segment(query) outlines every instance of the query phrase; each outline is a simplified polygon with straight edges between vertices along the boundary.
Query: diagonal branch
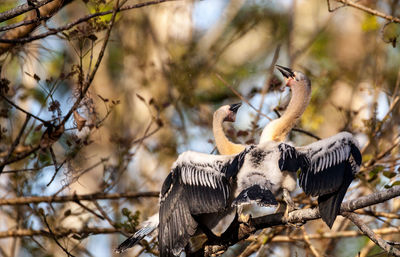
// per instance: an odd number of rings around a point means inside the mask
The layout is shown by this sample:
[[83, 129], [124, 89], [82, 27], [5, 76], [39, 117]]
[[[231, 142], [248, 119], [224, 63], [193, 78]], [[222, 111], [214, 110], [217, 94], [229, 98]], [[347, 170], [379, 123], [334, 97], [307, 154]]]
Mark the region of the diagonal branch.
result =
[[371, 229], [354, 213], [344, 212], [346, 213], [342, 213], [342, 215], [350, 220], [367, 236], [377, 245], [383, 249], [385, 251], [390, 254], [392, 254], [395, 256], [400, 256], [400, 250], [396, 248], [393, 247], [380, 237], [379, 237], [374, 233], [372, 229]]
[[[303, 209], [290, 212], [288, 218], [285, 220], [283, 213], [277, 213], [260, 217], [250, 219], [248, 223], [242, 223], [238, 224], [238, 229], [233, 234], [231, 230], [229, 234], [224, 234], [219, 238], [212, 239], [207, 242], [208, 245], [223, 245], [227, 246], [235, 244], [235, 243], [248, 237], [256, 231], [260, 229], [281, 225], [294, 224], [303, 224], [308, 221], [320, 218], [320, 216], [318, 208], [313, 208], [311, 209]], [[373, 205], [381, 203], [393, 198], [400, 196], [400, 186], [395, 186], [386, 190], [376, 192], [372, 194], [364, 196], [342, 203], [341, 208], [341, 213], [350, 212]]]
[[53, 0], [42, 0], [44, 1], [37, 2], [33, 5], [26, 3], [18, 6], [10, 10], [8, 10], [0, 14], [0, 22], [2, 22], [13, 18], [27, 12], [40, 7], [50, 2], [55, 1]]
[[[390, 22], [400, 23], [400, 18], [389, 15], [374, 9], [367, 7], [363, 5], [350, 0], [334, 0], [343, 4], [343, 6], [350, 6], [368, 13], [373, 15], [378, 16], [387, 20], [392, 21]], [[335, 8], [333, 11], [336, 10]], [[330, 8], [329, 11], [331, 11]]]
[[12, 144], [10, 149], [7, 155], [4, 160], [0, 165], [0, 174], [1, 174], [8, 160], [11, 156], [13, 153], [15, 149], [18, 145], [22, 136], [29, 121], [31, 117], [31, 115], [29, 114], [27, 114], [26, 117], [24, 124], [23, 124], [17, 137]]

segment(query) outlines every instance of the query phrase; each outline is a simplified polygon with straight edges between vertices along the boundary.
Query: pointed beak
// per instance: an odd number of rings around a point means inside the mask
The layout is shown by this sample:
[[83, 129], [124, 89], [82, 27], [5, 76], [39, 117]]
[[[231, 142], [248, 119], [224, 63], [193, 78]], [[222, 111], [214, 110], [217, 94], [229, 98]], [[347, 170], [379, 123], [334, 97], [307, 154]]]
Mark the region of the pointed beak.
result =
[[233, 112], [233, 113], [237, 113], [238, 109], [241, 107], [242, 103], [238, 103], [234, 104], [230, 105], [230, 106], [229, 110]]
[[278, 65], [275, 65], [277, 68], [282, 74], [285, 78], [294, 78], [295, 76], [294, 72], [289, 68]]

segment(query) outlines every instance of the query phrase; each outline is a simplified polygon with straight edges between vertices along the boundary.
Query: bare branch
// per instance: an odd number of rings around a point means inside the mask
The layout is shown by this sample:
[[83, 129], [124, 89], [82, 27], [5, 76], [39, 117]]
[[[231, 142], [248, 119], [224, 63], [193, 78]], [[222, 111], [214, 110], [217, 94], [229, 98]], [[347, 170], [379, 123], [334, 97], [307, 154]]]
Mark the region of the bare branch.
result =
[[359, 217], [354, 213], [344, 212], [346, 213], [342, 213], [343, 216], [348, 218], [349, 219], [367, 236], [376, 244], [389, 254], [393, 254], [395, 256], [400, 256], [400, 250], [390, 245], [384, 240], [376, 235]]
[[11, 156], [13, 153], [15, 149], [19, 143], [22, 136], [29, 121], [31, 117], [31, 115], [29, 114], [27, 114], [26, 117], [24, 124], [22, 126], [18, 135], [12, 144], [7, 155], [4, 160], [0, 165], [0, 176], [2, 172], [6, 164], [5, 164]]
[[262, 116], [266, 118], [271, 121], [272, 119], [266, 115], [261, 112], [261, 110], [260, 110], [255, 107], [244, 97], [236, 90], [224, 79], [220, 75], [216, 73], [215, 76], [227, 87], [236, 95], [243, 101], [246, 103], [253, 109]]
[[[336, 1], [344, 4], [344, 6], [350, 6], [368, 13], [373, 15], [378, 16], [387, 20], [392, 21], [390, 22], [400, 23], [400, 18], [389, 15], [384, 13], [365, 6], [361, 4], [354, 2], [350, 0], [334, 0]], [[335, 10], [338, 8], [334, 9]]]
[[43, 215], [43, 218], [44, 222], [46, 225], [48, 229], [50, 235], [59, 247], [66, 253], [68, 257], [71, 256], [71, 257], [75, 257], [75, 256], [68, 252], [68, 250], [61, 245], [61, 244], [57, 239], [57, 237], [53, 232], [50, 227], [50, 226], [47, 221], [46, 216], [47, 215]]
[[[81, 230], [74, 228], [59, 228], [53, 231], [53, 233], [57, 238], [64, 237], [74, 234], [80, 235], [81, 236], [85, 236], [99, 234], [104, 234], [119, 233], [120, 230], [113, 228], [92, 228], [88, 227]], [[0, 238], [16, 237], [37, 236], [42, 236], [51, 237], [48, 231], [44, 230], [17, 229], [19, 230], [11, 230], [0, 232]]]
[[62, 196], [29, 196], [14, 198], [4, 199], [0, 199], [0, 206], [5, 205], [12, 205], [14, 206], [19, 205], [32, 204], [36, 204], [44, 202], [51, 203], [60, 203], [72, 201], [84, 201], [107, 200], [117, 200], [122, 198], [133, 199], [144, 197], [158, 197], [160, 192], [154, 191], [150, 191], [148, 192], [136, 192], [114, 193], [108, 193], [110, 194], [103, 193], [99, 193], [76, 195], [77, 194], [72, 195]]
[[[221, 238], [213, 239], [208, 242], [208, 244], [213, 245], [219, 244], [226, 245], [231, 245], [246, 238], [257, 230], [280, 225], [293, 224], [301, 224], [306, 222], [306, 221], [318, 219], [320, 216], [318, 208], [314, 208], [308, 209], [297, 210], [289, 213], [288, 219], [284, 219], [283, 213], [278, 213], [250, 219], [248, 223], [240, 223], [235, 235], [231, 230], [228, 232], [232, 235], [223, 234]], [[365, 196], [342, 203], [341, 209], [341, 213], [350, 212], [373, 205], [384, 202], [395, 197], [400, 196], [400, 186], [394, 186], [394, 187]]]
[[[308, 234], [308, 238], [312, 240], [327, 239], [345, 238], [350, 237], [354, 237], [363, 236], [364, 234], [363, 232], [354, 230], [345, 231], [327, 232], [312, 234]], [[277, 235], [271, 239], [271, 242], [290, 242], [303, 241], [305, 240], [304, 236], [297, 236], [295, 235], [291, 236]], [[376, 234], [382, 235], [395, 234], [400, 234], [400, 229], [395, 227], [392, 227], [388, 228], [383, 228], [375, 229], [372, 231]]]
[[40, 7], [50, 2], [55, 1], [53, 0], [45, 0], [36, 2], [34, 5], [28, 4], [30, 3], [23, 4], [12, 9], [4, 12], [2, 13], [0, 13], [0, 22], [2, 22], [13, 18], [27, 12]]
[[[34, 36], [30, 36], [14, 38], [8, 38], [4, 37], [0, 38], [0, 54], [4, 53], [3, 48], [1, 43], [13, 44], [20, 43], [18, 44], [26, 43], [41, 39], [58, 33], [63, 31], [68, 30], [75, 26], [79, 24], [87, 21], [93, 18], [106, 15], [113, 13], [113, 10], [108, 11], [100, 12], [85, 16], [63, 26], [57, 28], [53, 28], [49, 31]], [[156, 0], [132, 5], [126, 6], [117, 10], [118, 12], [123, 11], [127, 11], [127, 10], [140, 8], [165, 2], [178, 1], [176, 0]]]

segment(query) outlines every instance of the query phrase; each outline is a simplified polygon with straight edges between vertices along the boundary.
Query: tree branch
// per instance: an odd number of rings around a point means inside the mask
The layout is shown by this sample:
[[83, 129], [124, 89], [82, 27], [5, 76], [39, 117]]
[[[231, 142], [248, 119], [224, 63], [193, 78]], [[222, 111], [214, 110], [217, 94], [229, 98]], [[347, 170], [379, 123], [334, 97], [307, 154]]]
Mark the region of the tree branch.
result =
[[[305, 223], [306, 221], [318, 219], [320, 216], [318, 208], [314, 208], [308, 209], [297, 210], [289, 213], [289, 218], [284, 220], [283, 213], [277, 213], [260, 217], [250, 219], [248, 223], [241, 223], [237, 225], [237, 229], [234, 228], [228, 232], [230, 233], [225, 235], [226, 231], [220, 238], [211, 239], [206, 243], [210, 245], [218, 245], [220, 244], [228, 246], [246, 238], [252, 234], [257, 230], [270, 227], [281, 225]], [[394, 186], [394, 187], [365, 196], [342, 203], [341, 208], [341, 213], [350, 212], [373, 205], [384, 202], [400, 195], [400, 186]]]
[[14, 198], [6, 199], [0, 199], [0, 206], [7, 205], [18, 206], [16, 205], [36, 204], [44, 202], [49, 203], [60, 203], [72, 201], [84, 201], [107, 200], [117, 200], [123, 198], [134, 199], [144, 197], [158, 197], [160, 192], [152, 191], [147, 192], [137, 192], [115, 193], [108, 193], [110, 194], [103, 193], [85, 194], [79, 195], [73, 194], [75, 195], [59, 196], [31, 196]]
[[[62, 237], [66, 237], [72, 234], [76, 234], [82, 237], [89, 236], [87, 235], [103, 234], [120, 233], [121, 231], [115, 228], [101, 228], [91, 227], [93, 228], [88, 227], [81, 230], [74, 228], [60, 228], [54, 229], [53, 234], [58, 238]], [[0, 238], [17, 237], [38, 236], [42, 236], [51, 237], [49, 231], [43, 230], [17, 229], [19, 230], [12, 230], [4, 231], [0, 232]]]
[[[44, 38], [72, 28], [73, 27], [79, 24], [87, 21], [93, 18], [106, 15], [113, 13], [113, 10], [108, 11], [100, 12], [85, 16], [63, 26], [57, 28], [53, 28], [49, 31], [33, 36], [25, 36], [28, 34], [25, 34], [19, 37], [4, 37], [4, 36], [0, 38], [0, 54], [4, 53], [12, 45], [9, 44], [17, 44], [17, 43], [21, 44], [30, 42]], [[120, 8], [118, 8], [117, 12], [123, 11], [127, 11], [127, 10], [140, 8], [165, 2], [176, 1], [178, 0], [155, 0], [153, 1], [145, 2], [127, 6]], [[3, 45], [5, 45], [1, 43], [7, 43], [7, 45], [11, 45], [6, 49], [3, 49]], [[25, 26], [22, 28], [29, 27], [30, 26]], [[45, 17], [46, 15], [41, 14]], [[27, 21], [24, 23], [28, 23]], [[33, 19], [36, 20], [38, 19]]]
[[[327, 232], [312, 234], [308, 234], [308, 238], [312, 240], [328, 239], [332, 239], [352, 237], [364, 236], [364, 233], [360, 231], [352, 230], [350, 231], [345, 231]], [[271, 242], [292, 242], [303, 241], [305, 240], [304, 236], [297, 236], [295, 235], [291, 236], [277, 235], [271, 239]], [[396, 227], [392, 227], [388, 228], [383, 228], [375, 229], [372, 231], [376, 234], [384, 235], [395, 234], [400, 234], [400, 229]]]
[[13, 18], [27, 12], [40, 7], [50, 2], [55, 1], [53, 0], [42, 0], [44, 1], [36, 2], [34, 6], [28, 3], [20, 5], [10, 10], [0, 13], [0, 22], [2, 22]]
[[0, 165], [0, 176], [2, 172], [9, 158], [10, 158], [18, 144], [19, 144], [20, 140], [31, 117], [31, 115], [27, 113], [25, 121], [21, 128], [19, 133], [15, 140], [13, 142], [6, 157], [5, 157], [3, 162]]
[[[387, 20], [392, 21], [390, 22], [400, 23], [400, 18], [389, 15], [373, 9], [357, 3], [350, 0], [334, 0], [337, 2], [343, 3], [345, 7], [346, 6], [350, 6], [368, 13], [373, 15], [378, 16]], [[330, 9], [329, 9], [329, 11], [333, 11], [337, 9], [332, 10]]]
[[342, 213], [342, 215], [350, 220], [367, 236], [377, 245], [383, 249], [385, 251], [390, 254], [392, 254], [395, 256], [400, 256], [400, 250], [397, 249], [390, 245], [384, 240], [376, 235], [359, 217], [354, 213], [344, 212], [346, 213]]

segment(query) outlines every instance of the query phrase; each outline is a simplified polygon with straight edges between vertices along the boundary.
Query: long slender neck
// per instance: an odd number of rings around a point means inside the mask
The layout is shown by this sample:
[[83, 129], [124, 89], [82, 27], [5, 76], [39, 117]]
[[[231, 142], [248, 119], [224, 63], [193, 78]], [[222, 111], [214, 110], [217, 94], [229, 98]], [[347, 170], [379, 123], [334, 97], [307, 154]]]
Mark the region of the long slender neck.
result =
[[285, 140], [287, 135], [294, 126], [298, 120], [304, 112], [310, 101], [311, 89], [309, 86], [301, 85], [291, 85], [292, 95], [289, 104], [284, 114], [280, 118], [275, 120], [271, 122], [265, 127], [263, 131], [260, 139], [260, 143], [268, 141], [276, 141], [280, 142]]
[[240, 144], [236, 144], [229, 141], [229, 140], [224, 133], [222, 124], [224, 120], [225, 116], [222, 112], [217, 111], [214, 113], [213, 120], [213, 132], [216, 143], [217, 148], [220, 154], [225, 155], [229, 155], [236, 154], [244, 150], [245, 146]]

